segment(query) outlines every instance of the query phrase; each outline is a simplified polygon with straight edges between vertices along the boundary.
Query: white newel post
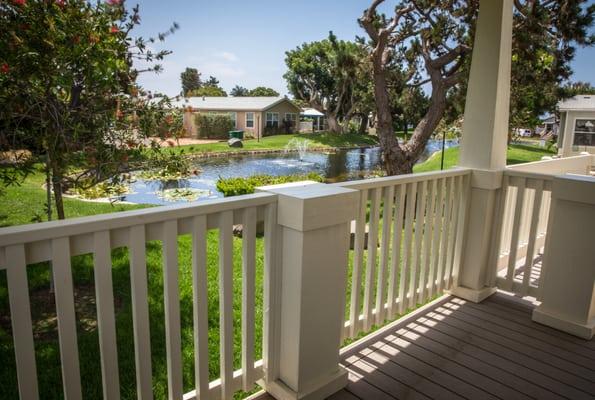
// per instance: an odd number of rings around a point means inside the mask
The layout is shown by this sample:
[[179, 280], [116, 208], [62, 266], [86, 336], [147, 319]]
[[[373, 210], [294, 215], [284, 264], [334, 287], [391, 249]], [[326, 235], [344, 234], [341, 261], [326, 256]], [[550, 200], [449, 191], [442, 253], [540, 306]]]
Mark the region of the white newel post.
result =
[[272, 380], [264, 383], [266, 390], [277, 399], [323, 399], [347, 385], [347, 373], [338, 365], [341, 333], [344, 319], [349, 242], [350, 222], [356, 214], [359, 200], [359, 191], [334, 186], [315, 183], [299, 183], [266, 187], [259, 190], [278, 194], [277, 218], [278, 249], [282, 254], [276, 258], [281, 270], [280, 311], [280, 322], [277, 337], [268, 339], [279, 341], [270, 345], [278, 350], [268, 364], [277, 366]]
[[595, 219], [595, 177], [565, 176], [553, 179], [552, 202], [543, 263], [541, 289], [541, 305], [533, 311], [533, 320], [552, 327], [586, 339], [591, 339], [595, 332], [595, 230], [592, 224]]
[[506, 157], [509, 114], [513, 0], [481, 0], [473, 51], [469, 83], [467, 94], [460, 154], [460, 166], [473, 169], [465, 240], [458, 277], [453, 294], [474, 302], [479, 302], [495, 292], [490, 275], [490, 258], [493, 242], [493, 233], [494, 215], [502, 179], [502, 171], [506, 164]]

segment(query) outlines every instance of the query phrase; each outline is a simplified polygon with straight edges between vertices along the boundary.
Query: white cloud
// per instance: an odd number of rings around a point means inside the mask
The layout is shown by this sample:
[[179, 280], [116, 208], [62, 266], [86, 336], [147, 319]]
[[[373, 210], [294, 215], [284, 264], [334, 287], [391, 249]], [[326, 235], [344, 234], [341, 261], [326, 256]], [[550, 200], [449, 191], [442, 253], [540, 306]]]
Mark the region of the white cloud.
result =
[[217, 57], [229, 62], [236, 62], [238, 61], [238, 57], [233, 53], [225, 51], [224, 51], [216, 54]]

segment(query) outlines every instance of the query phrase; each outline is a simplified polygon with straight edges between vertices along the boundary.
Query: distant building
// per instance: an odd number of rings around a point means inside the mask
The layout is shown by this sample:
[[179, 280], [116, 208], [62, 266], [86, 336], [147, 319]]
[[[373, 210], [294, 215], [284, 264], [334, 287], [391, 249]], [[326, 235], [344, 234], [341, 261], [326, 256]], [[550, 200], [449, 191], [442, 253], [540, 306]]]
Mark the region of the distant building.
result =
[[297, 130], [300, 108], [286, 97], [190, 97], [174, 102], [173, 107], [184, 109], [184, 127], [189, 137], [197, 137], [197, 128], [195, 122], [195, 116], [200, 113], [211, 114], [227, 114], [234, 122], [234, 129], [243, 130], [247, 136], [262, 137], [268, 130], [272, 133], [290, 133], [285, 131]]
[[300, 114], [300, 132], [317, 131], [322, 131], [327, 129], [326, 120], [324, 114], [315, 109], [307, 108], [302, 110]]
[[588, 152], [595, 155], [595, 95], [578, 95], [558, 103], [558, 109], [560, 113], [560, 126], [558, 138], [558, 154], [565, 157], [578, 154], [581, 152]]

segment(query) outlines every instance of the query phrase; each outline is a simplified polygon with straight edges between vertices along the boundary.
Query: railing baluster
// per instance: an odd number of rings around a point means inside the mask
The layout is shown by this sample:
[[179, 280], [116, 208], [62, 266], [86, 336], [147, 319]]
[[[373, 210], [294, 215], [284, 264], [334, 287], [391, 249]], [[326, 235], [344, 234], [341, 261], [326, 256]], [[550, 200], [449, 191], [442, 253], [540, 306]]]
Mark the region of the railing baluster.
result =
[[454, 258], [457, 229], [460, 222], [459, 218], [461, 209], [462, 187], [462, 181], [463, 177], [455, 177], [453, 182], [454, 190], [454, 196], [452, 204], [451, 219], [449, 226], [447, 250], [447, 258], [445, 276], [445, 289], [448, 290], [451, 288], [454, 265]]
[[386, 277], [388, 265], [389, 249], [389, 240], [391, 232], [391, 227], [392, 211], [394, 200], [394, 186], [389, 186], [384, 189], [384, 193], [382, 218], [383, 224], [380, 251], [380, 259], [376, 297], [376, 322], [379, 326], [384, 321], [385, 315], [385, 295]]
[[417, 191], [417, 182], [413, 182], [407, 185], [406, 208], [407, 207], [404, 231], [403, 264], [402, 263], [399, 287], [399, 313], [403, 314], [408, 305], [407, 293], [408, 273], [408, 269], [410, 268], [411, 256], [411, 244], [413, 232], [413, 223], [415, 204], [415, 199]]
[[523, 270], [523, 279], [522, 294], [527, 296], [529, 288], [535, 253], [535, 246], [537, 235], [537, 231], [539, 220], [539, 215], [541, 211], [543, 188], [543, 181], [539, 180], [534, 181], [535, 187], [534, 199], [533, 200], [530, 227], [525, 262]]
[[5, 251], [7, 270], [7, 280], [11, 319], [19, 390], [20, 399], [39, 399], [36, 365], [28, 286], [25, 248], [23, 244], [5, 247]]
[[355, 222], [354, 252], [352, 276], [350, 307], [350, 337], [355, 337], [360, 331], [361, 325], [359, 319], [361, 304], [361, 295], [360, 291], [361, 287], [364, 250], [365, 241], [366, 221], [368, 194], [368, 190], [360, 190], [359, 212]]
[[397, 192], [396, 193], [397, 202], [394, 211], [393, 221], [394, 221], [392, 242], [391, 261], [391, 267], [389, 280], [388, 297], [388, 310], [389, 318], [393, 319], [396, 311], [397, 289], [399, 275], [399, 271], [401, 264], [401, 241], [403, 230], [403, 224], [405, 205], [404, 206], [405, 199], [406, 185], [400, 185], [396, 187]]
[[130, 228], [129, 237], [130, 248], [131, 288], [134, 339], [137, 389], [137, 396], [139, 400], [150, 400], [153, 398], [152, 387], [152, 374], [150, 340], [150, 332], [148, 302], [147, 274], [146, 265], [145, 229], [144, 225], [138, 225]]
[[454, 283], [458, 285], [459, 281], [459, 274], [465, 237], [464, 236], [466, 231], [468, 206], [471, 190], [471, 178], [468, 176], [461, 176], [459, 179], [459, 197], [457, 215], [457, 221], [455, 235], [455, 239], [453, 257], [453, 270], [451, 275]]
[[179, 294], [179, 279], [177, 245], [177, 221], [170, 220], [163, 223], [162, 227], [163, 243], [163, 262], [165, 321], [166, 344], [167, 360], [168, 384], [168, 393], [170, 399], [178, 399], [182, 397], [183, 393], [182, 370], [181, 343], [180, 309]]
[[207, 271], [207, 219], [205, 215], [193, 217], [192, 224], [192, 258], [193, 302], [194, 346], [195, 382], [196, 398], [203, 400], [209, 398], [209, 365], [208, 342], [208, 293], [207, 282], [208, 278]]
[[242, 379], [242, 386], [244, 391], [248, 391], [252, 389], [254, 385], [254, 365], [255, 311], [255, 287], [256, 227], [256, 220], [257, 212], [256, 208], [252, 207], [244, 210], [243, 214], [242, 247], [242, 370], [243, 374]]
[[431, 260], [431, 253], [434, 216], [435, 200], [437, 180], [433, 180], [428, 183], [427, 206], [425, 224], [424, 223], [423, 245], [423, 258], [420, 259], [420, 268], [419, 295], [419, 303], [423, 303], [426, 299], [428, 278]]
[[97, 317], [101, 358], [103, 397], [106, 399], [120, 399], [120, 391], [118, 361], [116, 338], [116, 329], [114, 305], [112, 275], [112, 270], [110, 236], [109, 231], [102, 231], [94, 233], [94, 267], [95, 287], [97, 310]]
[[219, 231], [219, 276], [220, 330], [220, 359], [221, 381], [221, 397], [224, 399], [230, 399], [233, 395], [233, 391], [232, 387], [233, 383], [233, 262], [232, 258], [233, 254], [233, 211], [225, 211], [220, 214]]
[[442, 216], [444, 205], [445, 181], [447, 180], [443, 178], [438, 181], [437, 185], [436, 204], [433, 225], [434, 229], [433, 236], [429, 277], [428, 297], [432, 297], [436, 289], [436, 276], [438, 268], [440, 246], [442, 235]]
[[73, 399], [82, 399], [82, 394], [80, 376], [76, 321], [74, 304], [73, 283], [70, 255], [70, 246], [68, 237], [63, 237], [52, 240], [52, 267], [55, 289], [55, 295], [62, 369], [62, 376], [64, 391], [64, 398], [68, 400]]
[[422, 181], [420, 189], [417, 196], [415, 222], [415, 235], [413, 257], [411, 265], [411, 273], [409, 285], [409, 308], [415, 308], [417, 299], [418, 271], [421, 266], [421, 253], [425, 214], [426, 200], [426, 193], [427, 181]]
[[518, 178], [517, 192], [511, 236], [510, 249], [506, 280], [506, 290], [512, 290], [514, 281], [516, 263], [517, 259], [517, 252], [519, 244], [519, 238], [521, 223], [523, 202], [524, 203], [526, 178]]
[[505, 232], [506, 226], [505, 220], [507, 211], [506, 209], [506, 205], [508, 194], [509, 178], [505, 173], [502, 179], [502, 186], [498, 194], [497, 205], [495, 213], [495, 217], [492, 229], [494, 237], [494, 243], [490, 255], [490, 264], [488, 280], [488, 286], [495, 286], [497, 278], [499, 260], [502, 254], [502, 249], [503, 233]]
[[374, 304], [373, 300], [374, 298], [376, 259], [378, 240], [378, 231], [381, 194], [381, 188], [372, 189], [371, 197], [372, 197], [370, 213], [370, 218], [368, 234], [367, 253], [367, 259], [366, 276], [364, 296], [364, 330], [367, 331], [371, 328], [374, 320], [373, 312], [372, 308]]
[[273, 356], [279, 353], [280, 344], [278, 339], [280, 330], [280, 319], [279, 317], [281, 276], [278, 266], [277, 242], [279, 233], [277, 227], [277, 205], [274, 203], [266, 206], [265, 213], [265, 223], [264, 236], [265, 242], [263, 294], [263, 371], [265, 382], [271, 382], [276, 380], [279, 374], [279, 369], [278, 360]]
[[454, 177], [446, 179], [446, 191], [445, 193], [446, 197], [443, 214], [442, 234], [438, 270], [438, 282], [437, 293], [442, 293], [446, 279], [447, 267], [447, 253], [450, 229], [451, 221], [452, 201], [454, 189]]

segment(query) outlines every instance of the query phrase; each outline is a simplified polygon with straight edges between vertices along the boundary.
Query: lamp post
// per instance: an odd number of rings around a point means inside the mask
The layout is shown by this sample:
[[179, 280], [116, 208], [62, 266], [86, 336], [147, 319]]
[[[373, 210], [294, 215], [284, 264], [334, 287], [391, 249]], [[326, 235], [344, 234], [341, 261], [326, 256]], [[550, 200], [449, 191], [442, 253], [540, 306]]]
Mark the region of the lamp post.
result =
[[441, 165], [440, 169], [443, 170], [444, 168], [445, 149], [445, 142], [446, 134], [443, 130], [442, 135], [442, 144], [441, 161]]

